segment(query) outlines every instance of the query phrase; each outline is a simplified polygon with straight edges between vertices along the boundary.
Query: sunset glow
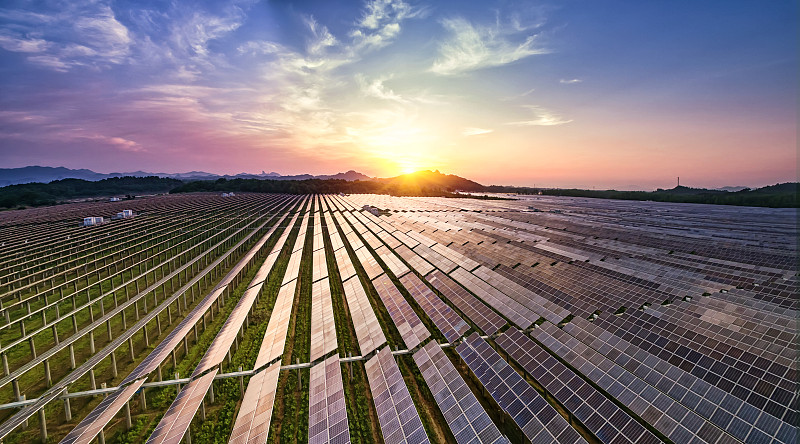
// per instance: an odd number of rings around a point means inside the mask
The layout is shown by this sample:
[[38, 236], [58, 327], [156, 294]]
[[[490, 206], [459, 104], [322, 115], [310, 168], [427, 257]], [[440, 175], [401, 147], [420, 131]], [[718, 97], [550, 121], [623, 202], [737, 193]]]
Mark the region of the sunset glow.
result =
[[0, 80], [0, 152], [3, 167], [41, 165], [111, 171], [183, 172], [197, 170], [218, 173], [262, 172], [329, 174], [353, 169], [371, 176], [383, 177], [433, 168], [488, 184], [651, 189], [672, 186], [678, 175], [691, 186], [762, 185], [797, 179], [796, 88], [797, 71], [796, 2], [693, 2], [688, 4], [625, 2], [603, 5], [592, 2], [491, 2], [370, 0], [345, 6], [323, 1], [292, 2], [236, 0], [195, 4], [121, 1], [30, 2], [11, 0], [0, 6]]

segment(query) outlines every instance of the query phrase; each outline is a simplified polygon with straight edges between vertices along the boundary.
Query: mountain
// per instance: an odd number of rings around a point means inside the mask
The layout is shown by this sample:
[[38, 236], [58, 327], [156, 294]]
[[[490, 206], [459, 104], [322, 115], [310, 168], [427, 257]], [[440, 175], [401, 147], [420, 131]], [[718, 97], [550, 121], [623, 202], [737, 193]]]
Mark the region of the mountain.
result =
[[314, 178], [321, 179], [336, 179], [349, 181], [362, 180], [372, 180], [372, 178], [361, 173], [357, 172], [353, 170], [350, 170], [344, 173], [338, 173], [334, 175], [324, 176], [317, 176]]
[[10, 185], [30, 183], [48, 183], [55, 180], [68, 179], [79, 179], [93, 181], [117, 177], [145, 177], [156, 176], [162, 178], [170, 178], [184, 181], [213, 180], [220, 178], [231, 179], [260, 179], [283, 180], [330, 179], [340, 179], [349, 181], [360, 180], [370, 180], [370, 177], [352, 170], [332, 175], [321, 175], [317, 176], [306, 174], [284, 176], [276, 172], [267, 173], [263, 171], [259, 174], [243, 173], [232, 175], [222, 175], [200, 171], [193, 171], [182, 173], [166, 173], [160, 172], [156, 173], [141, 171], [127, 172], [99, 173], [86, 169], [72, 169], [61, 167], [28, 166], [20, 168], [0, 168], [0, 187]]
[[47, 183], [55, 180], [59, 180], [69, 178], [73, 178], [94, 181], [114, 176], [94, 172], [87, 169], [70, 169], [62, 167], [56, 167], [28, 166], [20, 168], [0, 168], [0, 186], [36, 182], [42, 182]]
[[390, 192], [397, 191], [397, 194], [424, 194], [435, 191], [445, 192], [462, 191], [471, 191], [476, 192], [485, 191], [486, 187], [476, 182], [454, 175], [441, 174], [438, 170], [435, 171], [419, 171], [415, 173], [407, 174], [385, 179], [375, 179], [375, 181], [382, 182]]

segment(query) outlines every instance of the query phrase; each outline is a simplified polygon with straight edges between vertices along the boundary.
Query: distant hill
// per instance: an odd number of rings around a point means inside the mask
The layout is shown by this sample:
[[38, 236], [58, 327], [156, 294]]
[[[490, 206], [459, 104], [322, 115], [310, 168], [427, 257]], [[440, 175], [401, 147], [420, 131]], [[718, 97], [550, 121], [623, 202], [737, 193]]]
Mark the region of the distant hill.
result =
[[46, 183], [56, 180], [71, 178], [95, 181], [110, 177], [108, 175], [99, 173], [86, 169], [70, 169], [62, 167], [27, 166], [20, 168], [0, 168], [0, 186], [5, 186], [17, 184], [37, 182]]
[[79, 179], [93, 181], [116, 177], [152, 177], [171, 178], [184, 181], [207, 180], [212, 180], [220, 178], [231, 179], [241, 178], [246, 179], [300, 180], [313, 179], [340, 179], [349, 181], [358, 180], [370, 180], [370, 177], [352, 170], [332, 175], [320, 175], [316, 176], [307, 174], [284, 176], [276, 172], [267, 173], [263, 171], [259, 174], [242, 173], [235, 175], [222, 175], [200, 171], [194, 171], [183, 173], [156, 173], [141, 171], [127, 172], [99, 173], [86, 169], [72, 169], [61, 167], [28, 166], [19, 168], [0, 168], [0, 187], [10, 185], [30, 183], [48, 183], [55, 180], [68, 179]]
[[152, 177], [119, 177], [103, 179], [98, 181], [89, 181], [81, 179], [61, 179], [46, 184], [40, 183], [32, 183], [11, 185], [0, 188], [0, 208], [9, 208], [52, 205], [71, 199], [91, 197], [124, 196], [167, 192], [182, 184], [178, 179]]
[[[157, 174], [146, 177], [117, 177], [124, 174], [143, 175], [147, 172], [99, 174], [89, 170], [71, 170], [66, 168], [26, 167], [13, 169], [0, 169], [0, 183], [59, 178], [49, 183], [32, 183], [11, 185], [0, 188], [0, 209], [24, 206], [51, 205], [65, 200], [83, 197], [137, 194], [160, 192], [180, 193], [206, 191], [276, 192], [281, 193], [344, 193], [348, 194], [365, 193], [386, 194], [402, 196], [436, 196], [459, 197], [457, 192], [535, 194], [631, 200], [772, 207], [800, 207], [798, 199], [798, 183], [785, 183], [754, 189], [744, 188], [737, 191], [713, 190], [680, 186], [670, 189], [660, 189], [651, 192], [643, 191], [592, 190], [570, 189], [542, 189], [526, 187], [486, 186], [465, 178], [436, 171], [421, 171], [389, 178], [372, 178], [352, 170], [332, 175], [301, 175], [283, 176], [277, 173], [243, 174], [223, 176], [199, 171], [161, 176]], [[80, 179], [65, 179], [60, 177], [78, 175]]]
[[[420, 171], [420, 172], [389, 178], [361, 180], [347, 180], [334, 176], [328, 179], [312, 178], [300, 180], [285, 180], [284, 177], [265, 179], [248, 179], [238, 178], [231, 180], [222, 178], [210, 181], [200, 181], [188, 182], [170, 192], [177, 193], [204, 191], [234, 191], [298, 193], [368, 193], [410, 196], [452, 196], [454, 191], [482, 191], [486, 188], [479, 183], [454, 175], [443, 174], [438, 171]], [[343, 173], [353, 178], [355, 172]]]
[[454, 175], [443, 174], [437, 171], [421, 171], [414, 173], [402, 175], [396, 177], [383, 179], [376, 179], [377, 182], [382, 183], [386, 186], [388, 192], [395, 194], [425, 194], [429, 192], [447, 192], [462, 191], [479, 192], [484, 191], [486, 187], [478, 183], [462, 177]]
[[683, 203], [694, 203], [728, 205], [782, 208], [800, 208], [798, 197], [800, 189], [800, 183], [792, 182], [778, 184], [755, 189], [746, 188], [733, 192], [679, 186], [671, 189], [659, 189], [653, 192], [639, 191], [595, 190], [567, 189], [547, 189], [539, 190], [540, 194], [563, 196], [598, 198]]

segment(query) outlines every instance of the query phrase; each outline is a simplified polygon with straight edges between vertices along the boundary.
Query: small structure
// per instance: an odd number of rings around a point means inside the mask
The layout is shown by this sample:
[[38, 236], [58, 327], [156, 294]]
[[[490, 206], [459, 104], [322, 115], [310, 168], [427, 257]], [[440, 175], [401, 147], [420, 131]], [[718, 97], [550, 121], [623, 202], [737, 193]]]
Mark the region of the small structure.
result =
[[221, 197], [235, 197], [235, 193], [233, 192], [229, 192], [231, 193], [223, 193], [222, 192]]
[[85, 217], [83, 220], [83, 226], [93, 226], [102, 224], [104, 222], [104, 218], [102, 217]]
[[376, 207], [369, 205], [363, 205], [362, 209], [367, 211], [376, 216], [380, 216], [381, 214], [381, 210]]
[[111, 219], [119, 219], [130, 218], [134, 217], [132, 210], [123, 210], [122, 212], [116, 213], [116, 215]]
[[122, 200], [118, 197], [111, 197], [109, 201], [112, 202], [118, 202]]

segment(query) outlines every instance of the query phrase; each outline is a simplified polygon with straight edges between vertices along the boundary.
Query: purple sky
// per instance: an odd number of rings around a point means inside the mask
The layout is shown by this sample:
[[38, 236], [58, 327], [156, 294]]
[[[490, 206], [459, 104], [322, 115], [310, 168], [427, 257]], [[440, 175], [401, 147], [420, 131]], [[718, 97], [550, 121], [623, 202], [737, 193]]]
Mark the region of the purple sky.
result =
[[369, 175], [388, 176], [420, 169], [437, 169], [490, 184], [642, 189], [673, 186], [677, 175], [685, 185], [703, 187], [731, 185], [760, 186], [797, 179], [797, 1], [554, 2], [373, 0], [333, 6], [329, 1], [250, 1], [162, 2], [81, 0], [67, 2], [6, 0], [0, 7], [0, 168], [40, 165], [111, 171], [181, 172], [199, 170], [217, 173], [266, 172], [327, 174], [354, 169]]

